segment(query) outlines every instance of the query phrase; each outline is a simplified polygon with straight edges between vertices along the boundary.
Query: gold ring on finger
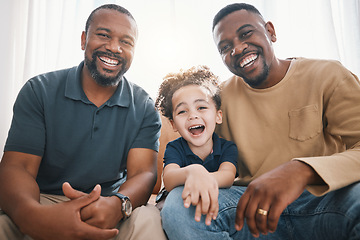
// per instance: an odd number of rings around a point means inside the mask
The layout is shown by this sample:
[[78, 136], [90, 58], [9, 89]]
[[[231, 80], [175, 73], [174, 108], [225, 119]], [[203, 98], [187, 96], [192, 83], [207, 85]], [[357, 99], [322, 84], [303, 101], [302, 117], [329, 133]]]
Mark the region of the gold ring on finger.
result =
[[269, 212], [263, 209], [259, 208], [257, 210], [258, 215], [259, 214], [265, 216], [267, 216], [268, 213]]

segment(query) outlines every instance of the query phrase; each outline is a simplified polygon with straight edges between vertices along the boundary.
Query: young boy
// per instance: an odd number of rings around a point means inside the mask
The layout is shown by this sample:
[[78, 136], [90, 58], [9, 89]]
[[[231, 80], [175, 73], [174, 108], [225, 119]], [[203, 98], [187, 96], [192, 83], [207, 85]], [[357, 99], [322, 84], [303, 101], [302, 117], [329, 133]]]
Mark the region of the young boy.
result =
[[158, 96], [156, 100], [156, 107], [160, 110], [163, 115], [169, 119], [174, 130], [179, 132], [181, 137], [167, 144], [164, 156], [164, 165], [163, 178], [165, 189], [169, 192], [176, 187], [184, 185], [182, 196], [184, 202], [184, 206], [188, 208], [191, 204], [195, 206], [195, 220], [200, 222], [201, 214], [206, 215], [205, 222], [207, 225], [211, 225], [211, 220], [216, 218], [218, 211], [218, 189], [223, 188], [230, 187], [233, 183], [236, 173], [237, 155], [237, 147], [233, 142], [227, 141], [218, 137], [214, 132], [216, 125], [222, 123], [221, 99], [219, 94], [218, 79], [206, 66], [200, 66], [176, 73], [168, 74], [165, 78], [160, 87]]

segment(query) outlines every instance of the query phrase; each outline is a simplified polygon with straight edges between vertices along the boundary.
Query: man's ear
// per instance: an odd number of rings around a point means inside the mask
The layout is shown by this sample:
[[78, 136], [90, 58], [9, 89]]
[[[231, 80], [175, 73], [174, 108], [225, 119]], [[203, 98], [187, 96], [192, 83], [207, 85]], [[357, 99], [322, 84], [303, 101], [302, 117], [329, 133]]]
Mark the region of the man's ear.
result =
[[272, 22], [268, 21], [265, 26], [266, 28], [266, 30], [270, 37], [271, 42], [276, 42], [276, 40], [277, 40], [274, 26]]
[[219, 110], [217, 112], [216, 118], [216, 122], [217, 124], [221, 124], [222, 122], [222, 112], [223, 111]]
[[85, 50], [86, 40], [86, 35], [85, 31], [83, 31], [81, 37], [81, 49], [84, 50]]
[[170, 122], [174, 131], [174, 132], [178, 132], [178, 131], [173, 120], [174, 119], [170, 119]]

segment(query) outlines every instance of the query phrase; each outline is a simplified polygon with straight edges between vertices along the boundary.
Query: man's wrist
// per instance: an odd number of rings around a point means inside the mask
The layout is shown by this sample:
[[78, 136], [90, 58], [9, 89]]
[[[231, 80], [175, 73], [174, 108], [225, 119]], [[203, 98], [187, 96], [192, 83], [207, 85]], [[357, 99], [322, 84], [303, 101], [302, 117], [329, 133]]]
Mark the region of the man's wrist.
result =
[[323, 180], [318, 174], [313, 167], [306, 162], [299, 160], [296, 159], [294, 162], [296, 162], [302, 164], [298, 166], [302, 166], [302, 171], [306, 177], [307, 181], [307, 185], [320, 185], [325, 184]]
[[132, 204], [129, 197], [126, 196], [120, 193], [116, 193], [112, 196], [115, 196], [120, 199], [121, 203], [121, 210], [123, 217], [124, 220], [131, 216], [132, 210]]

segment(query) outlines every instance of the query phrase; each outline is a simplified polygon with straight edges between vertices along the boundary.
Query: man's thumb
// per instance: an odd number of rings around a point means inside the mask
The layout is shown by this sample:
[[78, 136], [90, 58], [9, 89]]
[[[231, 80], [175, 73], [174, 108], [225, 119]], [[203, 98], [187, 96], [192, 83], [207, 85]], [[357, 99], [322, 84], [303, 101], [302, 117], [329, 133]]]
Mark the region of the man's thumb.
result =
[[86, 194], [74, 200], [75, 201], [79, 201], [81, 206], [79, 207], [82, 208], [92, 203], [93, 202], [97, 201], [100, 197], [101, 191], [101, 187], [98, 183], [94, 188], [90, 194]]

